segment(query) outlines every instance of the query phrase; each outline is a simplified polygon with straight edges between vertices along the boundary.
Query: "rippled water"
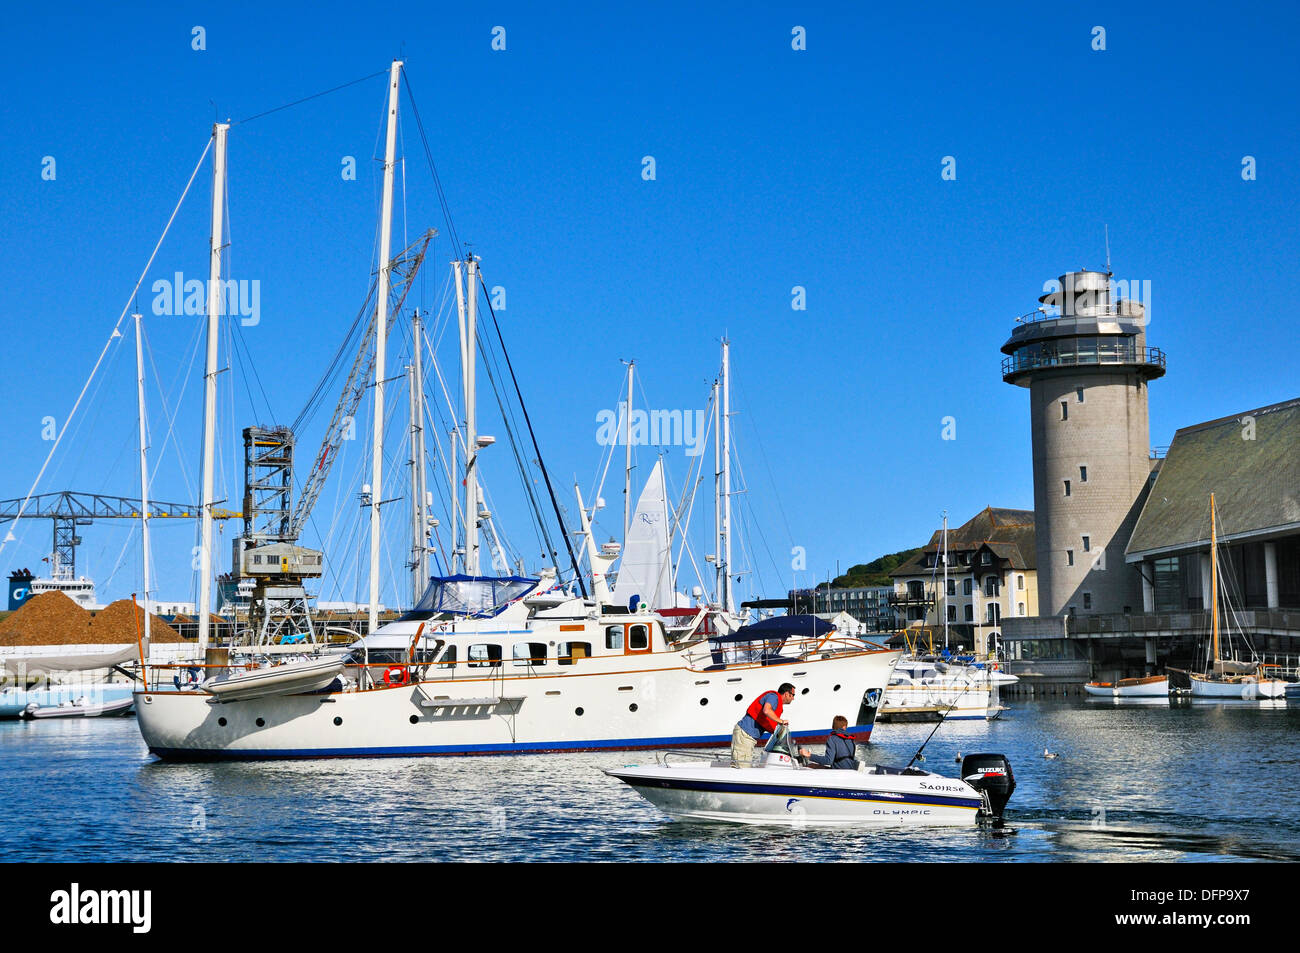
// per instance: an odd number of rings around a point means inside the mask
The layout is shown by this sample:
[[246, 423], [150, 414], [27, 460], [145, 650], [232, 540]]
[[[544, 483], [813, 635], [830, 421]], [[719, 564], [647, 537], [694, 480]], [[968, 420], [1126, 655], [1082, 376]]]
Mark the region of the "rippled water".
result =
[[[1122, 708], [1080, 700], [1010, 700], [1014, 709], [996, 723], [953, 723], [941, 727], [927, 748], [924, 768], [955, 775], [957, 752], [1002, 751], [1011, 758], [1019, 786], [1007, 812], [1011, 834], [969, 829], [878, 831], [773, 829], [671, 822], [600, 768], [653, 760], [649, 752], [185, 765], [156, 762], [146, 751], [133, 718], [0, 723], [0, 860], [106, 860], [873, 860], [972, 861], [1005, 860], [1300, 860], [1300, 804], [1290, 795], [1300, 762], [1300, 709], [1245, 707]], [[933, 725], [881, 725], [859, 756], [888, 765], [905, 763]], [[1061, 756], [1045, 760], [1045, 747]]]

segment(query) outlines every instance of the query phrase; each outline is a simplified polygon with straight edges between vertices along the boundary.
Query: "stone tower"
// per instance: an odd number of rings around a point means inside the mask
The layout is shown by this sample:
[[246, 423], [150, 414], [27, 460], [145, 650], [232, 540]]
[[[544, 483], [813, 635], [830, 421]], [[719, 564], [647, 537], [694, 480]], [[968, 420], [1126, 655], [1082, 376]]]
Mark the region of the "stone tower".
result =
[[1146, 345], [1146, 312], [1142, 302], [1112, 298], [1110, 274], [1084, 270], [1061, 275], [1057, 288], [1040, 297], [1041, 308], [1022, 317], [1003, 348], [1003, 380], [1030, 390], [1039, 606], [1040, 616], [1142, 611], [1141, 578], [1125, 561], [1125, 550], [1143, 501], [1150, 471], [1147, 385], [1165, 373], [1165, 354]]

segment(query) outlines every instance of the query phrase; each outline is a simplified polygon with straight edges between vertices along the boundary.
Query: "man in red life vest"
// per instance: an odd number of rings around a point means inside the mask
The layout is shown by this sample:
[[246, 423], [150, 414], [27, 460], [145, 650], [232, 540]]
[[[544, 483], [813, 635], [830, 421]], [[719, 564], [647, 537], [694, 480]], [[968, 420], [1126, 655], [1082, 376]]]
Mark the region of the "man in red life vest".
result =
[[[764, 733], [770, 732], [780, 725], [788, 725], [788, 721], [781, 717], [784, 706], [792, 703], [797, 692], [791, 683], [783, 683], [777, 690], [764, 692], [749, 705], [745, 714], [733, 729], [732, 744], [732, 767], [747, 768], [751, 766], [754, 748]], [[801, 749], [800, 754], [806, 756], [807, 752]]]

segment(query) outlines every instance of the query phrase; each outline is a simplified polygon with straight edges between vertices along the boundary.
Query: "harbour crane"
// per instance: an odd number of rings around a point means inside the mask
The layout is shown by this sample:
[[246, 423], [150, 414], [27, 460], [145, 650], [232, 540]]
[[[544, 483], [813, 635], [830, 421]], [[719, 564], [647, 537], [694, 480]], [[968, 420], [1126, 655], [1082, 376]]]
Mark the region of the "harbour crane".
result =
[[[82, 541], [77, 527], [91, 524], [98, 519], [140, 519], [142, 503], [140, 499], [85, 492], [65, 490], [33, 496], [0, 501], [0, 524], [21, 518], [51, 519], [53, 523], [53, 546], [50, 558], [52, 579], [75, 579], [76, 548]], [[151, 500], [149, 506], [149, 519], [190, 519], [199, 517], [200, 507], [195, 504], [166, 502]], [[212, 519], [225, 520], [242, 518], [243, 513], [215, 508]], [[10, 530], [7, 541], [14, 538]]]

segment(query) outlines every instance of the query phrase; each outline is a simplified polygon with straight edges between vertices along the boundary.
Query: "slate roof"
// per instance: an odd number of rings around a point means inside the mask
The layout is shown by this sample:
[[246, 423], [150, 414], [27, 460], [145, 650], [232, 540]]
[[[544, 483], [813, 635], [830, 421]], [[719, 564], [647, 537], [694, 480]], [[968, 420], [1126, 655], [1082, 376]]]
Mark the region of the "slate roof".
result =
[[[1007, 560], [1013, 568], [1036, 570], [1035, 520], [1033, 511], [987, 507], [965, 524], [948, 530], [948, 550], [950, 555], [963, 551], [975, 551], [985, 544], [999, 557]], [[896, 577], [927, 574], [932, 570], [924, 566], [925, 555], [942, 550], [942, 530], [937, 530], [921, 551], [895, 569], [890, 575]], [[950, 559], [950, 567], [963, 569]]]
[[1207, 547], [1210, 535], [1209, 498], [1213, 491], [1218, 510], [1220, 539], [1300, 533], [1300, 398], [1177, 430], [1126, 548], [1127, 561]]

